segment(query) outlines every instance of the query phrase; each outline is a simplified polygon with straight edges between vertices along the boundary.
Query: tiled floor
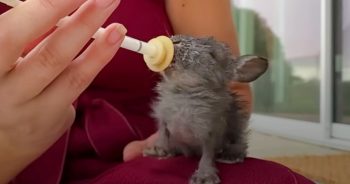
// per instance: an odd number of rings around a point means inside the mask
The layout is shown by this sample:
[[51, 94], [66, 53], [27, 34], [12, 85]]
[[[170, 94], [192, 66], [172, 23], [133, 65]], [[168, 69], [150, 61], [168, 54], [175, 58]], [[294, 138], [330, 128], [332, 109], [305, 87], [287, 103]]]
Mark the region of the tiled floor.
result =
[[314, 155], [335, 154], [341, 153], [344, 151], [319, 146], [296, 141], [283, 138], [275, 136], [265, 134], [254, 131], [251, 132], [249, 147], [249, 156], [258, 158], [262, 158], [280, 156], [285, 156], [308, 155]]

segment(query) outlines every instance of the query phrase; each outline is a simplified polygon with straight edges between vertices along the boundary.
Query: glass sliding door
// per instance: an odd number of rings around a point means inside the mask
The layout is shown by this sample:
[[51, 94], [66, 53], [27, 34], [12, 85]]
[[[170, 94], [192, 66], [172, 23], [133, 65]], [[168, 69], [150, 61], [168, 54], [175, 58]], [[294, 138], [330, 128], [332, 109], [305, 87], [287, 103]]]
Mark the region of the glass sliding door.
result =
[[315, 123], [319, 123], [319, 117], [320, 79], [319, 75], [320, 55], [320, 6], [321, 4], [319, 0], [269, 0], [265, 1], [247, 0], [235, 0], [235, 16], [240, 40], [241, 54], [258, 54], [267, 57], [270, 61], [270, 67], [268, 71], [252, 85], [254, 93], [254, 113], [259, 114], [285, 118], [296, 120], [301, 120]]
[[270, 62], [269, 70], [260, 78], [252, 83], [254, 102], [254, 111], [252, 116], [251, 127], [256, 130], [308, 142], [337, 148], [350, 150], [350, 0], [267, 0], [263, 1], [249, 0], [233, 0], [234, 17], [238, 32], [241, 54], [257, 54], [268, 58]]
[[334, 57], [335, 62], [334, 81], [334, 100], [334, 117], [333, 136], [341, 138], [350, 139], [350, 1], [346, 0], [335, 0], [333, 6], [334, 11], [333, 15], [334, 27], [333, 33], [334, 33]]

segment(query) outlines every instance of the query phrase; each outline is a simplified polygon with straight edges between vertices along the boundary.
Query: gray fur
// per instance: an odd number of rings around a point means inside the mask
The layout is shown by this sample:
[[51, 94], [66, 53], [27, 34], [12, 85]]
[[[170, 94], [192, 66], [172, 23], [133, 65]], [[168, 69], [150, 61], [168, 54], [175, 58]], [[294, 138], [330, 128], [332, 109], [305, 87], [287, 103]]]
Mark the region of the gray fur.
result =
[[229, 82], [234, 80], [242, 82], [250, 82], [254, 80], [264, 73], [267, 67], [267, 60], [257, 56], [242, 56], [234, 59], [229, 48], [225, 45], [211, 38], [195, 38], [182, 35], [178, 35], [171, 38], [174, 44], [176, 54], [172, 63], [162, 74], [163, 78], [159, 83], [156, 89], [159, 94], [153, 105], [154, 117], [158, 120], [160, 136], [153, 147], [144, 150], [144, 155], [165, 158], [173, 156], [177, 154], [183, 154], [187, 156], [196, 155], [201, 157], [198, 168], [191, 178], [190, 183], [197, 184], [202, 183], [209, 184], [220, 183], [215, 164], [215, 160], [221, 161], [227, 163], [242, 162], [247, 154], [247, 128], [249, 116], [242, 110], [242, 102], [238, 101], [238, 96], [230, 91], [228, 87]]

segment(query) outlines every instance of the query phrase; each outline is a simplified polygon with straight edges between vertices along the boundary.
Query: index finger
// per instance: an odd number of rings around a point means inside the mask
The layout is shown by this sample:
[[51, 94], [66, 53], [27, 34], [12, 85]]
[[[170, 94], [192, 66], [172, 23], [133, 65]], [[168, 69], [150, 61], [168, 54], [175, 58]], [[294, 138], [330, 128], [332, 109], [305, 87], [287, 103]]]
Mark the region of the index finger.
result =
[[19, 58], [27, 44], [44, 34], [57, 24], [60, 19], [69, 14], [79, 7], [85, 0], [26, 0], [15, 7], [0, 15], [0, 74], [11, 70], [15, 61]]

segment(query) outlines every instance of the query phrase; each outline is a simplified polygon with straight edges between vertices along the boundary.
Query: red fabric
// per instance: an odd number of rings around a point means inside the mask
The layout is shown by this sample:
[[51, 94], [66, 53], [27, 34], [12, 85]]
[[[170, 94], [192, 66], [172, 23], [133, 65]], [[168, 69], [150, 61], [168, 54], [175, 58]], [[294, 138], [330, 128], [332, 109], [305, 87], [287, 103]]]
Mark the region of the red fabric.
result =
[[[121, 48], [113, 59], [96, 78], [91, 85], [76, 101], [77, 118], [72, 128], [64, 135], [46, 152], [30, 165], [10, 183], [16, 184], [33, 183], [43, 184], [70, 183], [74, 184], [83, 183], [123, 183], [127, 184], [146, 183], [185, 183], [198, 164], [195, 160], [181, 157], [172, 159], [159, 161], [148, 158], [139, 159], [126, 163], [122, 163], [122, 151], [125, 145], [133, 140], [144, 139], [153, 133], [156, 129], [154, 120], [149, 116], [151, 100], [156, 96], [153, 89], [159, 78], [157, 74], [150, 71], [146, 66], [141, 55]], [[165, 11], [163, 0], [122, 0], [120, 5], [115, 12], [107, 21], [104, 26], [114, 22], [119, 22], [125, 25], [128, 30], [127, 35], [145, 41], [160, 35], [169, 36], [173, 33]], [[311, 182], [282, 166], [274, 163], [250, 158], [244, 164], [232, 165], [219, 165], [220, 173], [224, 183], [282, 183], [286, 184], [293, 183], [299, 183], [306, 184]], [[0, 13], [4, 12], [8, 7], [0, 5]]]
[[[102, 175], [93, 182], [93, 184], [113, 184], [111, 183], [125, 184], [187, 184], [190, 177], [197, 167], [199, 159], [195, 158], [177, 157], [168, 159], [160, 160], [152, 158], [140, 158], [117, 166]], [[252, 158], [247, 158], [244, 163], [236, 164], [225, 164], [221, 163], [217, 164], [219, 171], [220, 169], [219, 176], [222, 180], [222, 184], [231, 184], [235, 183], [244, 184], [312, 184], [313, 182], [283, 166], [273, 162]]]

